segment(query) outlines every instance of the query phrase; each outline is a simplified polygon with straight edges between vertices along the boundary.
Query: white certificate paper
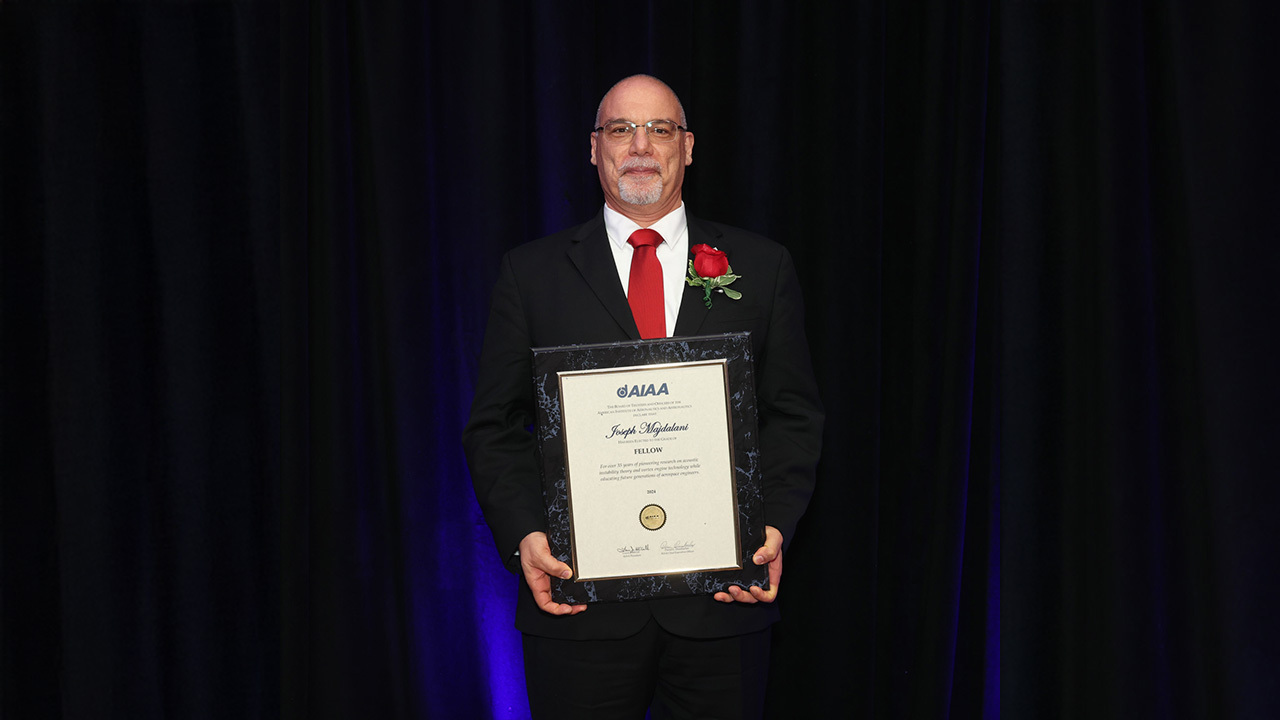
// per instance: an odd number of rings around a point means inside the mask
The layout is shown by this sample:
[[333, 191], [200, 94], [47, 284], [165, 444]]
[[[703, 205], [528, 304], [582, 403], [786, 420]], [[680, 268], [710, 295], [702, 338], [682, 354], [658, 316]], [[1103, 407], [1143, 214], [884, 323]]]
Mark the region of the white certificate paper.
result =
[[572, 562], [576, 581], [741, 569], [737, 504], [726, 361], [712, 360], [558, 373], [565, 445]]

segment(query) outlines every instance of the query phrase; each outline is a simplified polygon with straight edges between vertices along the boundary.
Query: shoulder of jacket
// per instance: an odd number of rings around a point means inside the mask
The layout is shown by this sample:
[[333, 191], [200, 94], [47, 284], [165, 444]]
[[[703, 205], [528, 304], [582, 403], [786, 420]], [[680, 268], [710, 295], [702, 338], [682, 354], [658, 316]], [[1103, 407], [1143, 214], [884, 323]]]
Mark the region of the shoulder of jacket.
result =
[[603, 232], [602, 216], [598, 215], [588, 221], [542, 237], [524, 243], [512, 249], [509, 254], [513, 257], [526, 257], [530, 256], [547, 257], [551, 254], [556, 254], [556, 250], [564, 250], [592, 236], [596, 231]]
[[781, 254], [786, 252], [785, 246], [765, 236], [755, 232], [718, 222], [691, 217], [689, 218], [690, 232], [690, 244], [694, 245], [701, 241], [694, 238], [710, 239], [713, 246], [718, 247], [717, 243], [722, 242], [728, 247], [719, 249], [726, 250], [732, 248], [740, 251], [757, 252], [768, 254]]

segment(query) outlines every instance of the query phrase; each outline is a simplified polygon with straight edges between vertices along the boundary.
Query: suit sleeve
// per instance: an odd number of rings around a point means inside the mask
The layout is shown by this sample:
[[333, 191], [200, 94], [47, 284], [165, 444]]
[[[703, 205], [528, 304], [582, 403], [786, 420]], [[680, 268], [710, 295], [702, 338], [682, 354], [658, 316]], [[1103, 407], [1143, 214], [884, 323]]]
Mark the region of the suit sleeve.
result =
[[530, 532], [545, 531], [545, 510], [540, 475], [535, 458], [535, 441], [528, 428], [535, 420], [532, 380], [532, 364], [527, 316], [522, 301], [518, 282], [509, 253], [504, 259], [492, 296], [491, 308], [480, 359], [476, 391], [469, 420], [463, 432], [463, 445], [477, 498], [503, 560], [510, 571], [519, 572], [519, 561], [514, 554], [521, 540]]
[[790, 541], [814, 491], [816, 468], [820, 453], [824, 417], [804, 331], [803, 299], [797, 275], [789, 253], [782, 248], [769, 320], [769, 329], [757, 368], [757, 399], [759, 419], [766, 523], [779, 529], [785, 541]]

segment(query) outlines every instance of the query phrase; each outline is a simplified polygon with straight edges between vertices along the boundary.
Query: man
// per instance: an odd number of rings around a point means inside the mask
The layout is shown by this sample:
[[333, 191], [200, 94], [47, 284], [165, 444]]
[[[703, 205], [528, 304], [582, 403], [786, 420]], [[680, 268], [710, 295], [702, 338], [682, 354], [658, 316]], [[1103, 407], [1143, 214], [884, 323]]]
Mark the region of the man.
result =
[[[515, 625], [524, 633], [526, 680], [534, 717], [642, 717], [652, 701], [654, 717], [759, 717], [768, 666], [769, 628], [779, 616], [774, 602], [781, 581], [783, 540], [789, 539], [811, 496], [820, 443], [822, 416], [804, 335], [801, 290], [788, 252], [761, 236], [688, 216], [681, 197], [685, 168], [692, 163], [694, 142], [678, 98], [663, 82], [648, 76], [632, 76], [616, 84], [601, 101], [589, 146], [605, 198], [605, 208], [592, 221], [514, 249], [505, 257], [494, 292], [474, 404], [463, 438], [477, 497], [509, 569], [522, 575]], [[526, 429], [535, 418], [530, 348], [730, 332], [751, 330], [756, 369], [762, 477], [765, 494], [766, 538], [753, 560], [769, 566], [770, 589], [732, 587], [714, 595], [574, 606], [554, 603], [549, 593], [550, 576], [569, 578], [572, 570], [550, 554], [545, 533], [546, 521], [534, 439]], [[701, 289], [684, 283], [691, 248], [705, 244], [725, 252], [737, 279], [738, 300], [716, 292], [708, 309]]]

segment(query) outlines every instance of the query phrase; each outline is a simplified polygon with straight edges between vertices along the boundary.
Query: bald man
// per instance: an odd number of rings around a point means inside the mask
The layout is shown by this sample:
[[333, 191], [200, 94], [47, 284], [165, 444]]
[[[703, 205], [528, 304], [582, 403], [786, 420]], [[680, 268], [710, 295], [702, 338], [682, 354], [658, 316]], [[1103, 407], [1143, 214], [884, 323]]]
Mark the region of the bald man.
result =
[[[770, 628], [779, 616], [775, 602], [781, 582], [783, 549], [812, 495], [823, 417], [805, 339], [801, 291], [788, 251], [760, 235], [691, 217], [682, 201], [683, 176], [693, 160], [694, 138], [677, 95], [659, 79], [639, 74], [619, 81], [603, 96], [590, 137], [590, 162], [597, 168], [605, 207], [588, 222], [516, 248], [504, 258], [492, 299], [476, 394], [463, 439], [477, 497], [507, 567], [521, 576], [515, 623], [524, 636], [526, 680], [533, 717], [561, 718], [666, 717], [760, 717], [767, 678]], [[546, 516], [533, 436], [526, 429], [535, 419], [530, 348], [723, 333], [750, 330], [755, 357], [766, 536], [753, 561], [768, 566], [770, 589], [731, 587], [714, 595], [580, 605], [557, 604], [550, 596], [550, 577], [570, 578], [571, 568], [551, 555], [546, 536]], [[725, 253], [739, 279], [732, 286], [742, 296], [732, 301], [718, 294], [708, 309], [703, 290], [683, 281], [694, 249], [704, 244]], [[655, 302], [639, 304], [641, 291]]]

